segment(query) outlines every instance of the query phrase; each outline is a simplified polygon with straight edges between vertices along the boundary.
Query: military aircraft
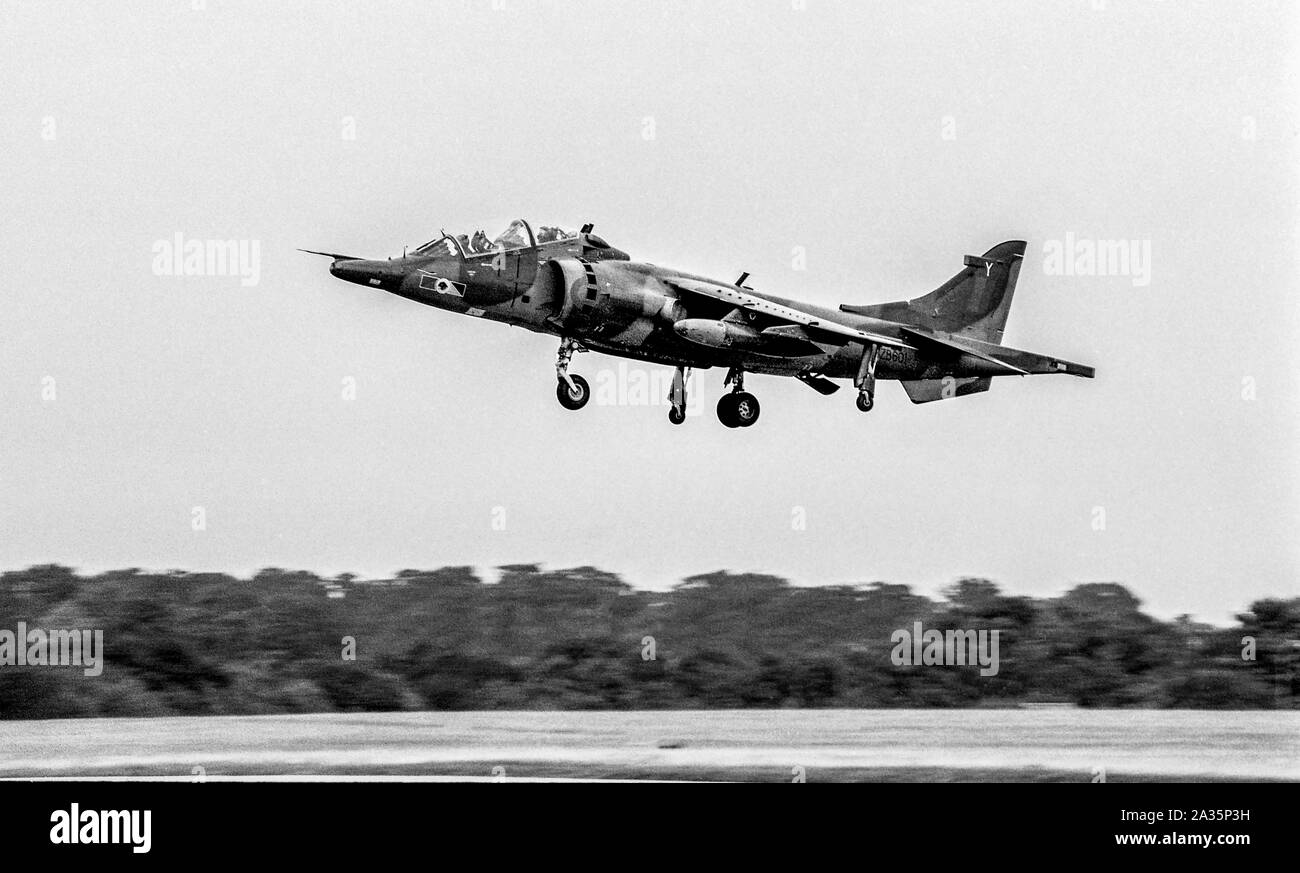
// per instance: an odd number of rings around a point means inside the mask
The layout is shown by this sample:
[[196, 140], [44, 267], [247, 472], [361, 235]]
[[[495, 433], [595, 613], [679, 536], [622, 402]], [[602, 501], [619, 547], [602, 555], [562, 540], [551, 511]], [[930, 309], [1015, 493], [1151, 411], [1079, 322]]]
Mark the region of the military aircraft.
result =
[[399, 258], [371, 259], [304, 250], [333, 258], [329, 271], [336, 277], [445, 310], [512, 325], [561, 338], [556, 365], [558, 402], [570, 411], [582, 408], [592, 396], [587, 380], [569, 371], [572, 354], [589, 350], [674, 367], [668, 419], [676, 425], [685, 421], [687, 381], [691, 368], [727, 367], [726, 392], [717, 404], [717, 416], [726, 427], [749, 427], [760, 417], [760, 402], [745, 389], [745, 373], [792, 376], [825, 396], [840, 389], [833, 379], [852, 379], [860, 411], [871, 411], [878, 379], [899, 380], [914, 404], [987, 391], [994, 376], [1058, 373], [1093, 378], [1094, 368], [1000, 345], [1025, 249], [1024, 241], [1005, 241], [979, 256], [965, 256], [963, 269], [933, 292], [910, 300], [866, 305], [842, 304], [835, 310], [756, 291], [747, 284], [748, 272], [730, 283], [634, 260], [593, 233], [592, 223], [577, 232], [515, 220], [498, 237], [442, 234]]

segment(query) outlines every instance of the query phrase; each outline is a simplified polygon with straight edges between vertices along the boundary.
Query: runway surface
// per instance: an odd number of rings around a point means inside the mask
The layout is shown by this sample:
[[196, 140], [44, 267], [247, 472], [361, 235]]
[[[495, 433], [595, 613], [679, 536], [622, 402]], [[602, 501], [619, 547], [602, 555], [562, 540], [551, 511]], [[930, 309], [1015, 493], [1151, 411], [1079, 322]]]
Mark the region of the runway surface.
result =
[[1300, 713], [1267, 711], [929, 710], [756, 710], [600, 712], [446, 712], [26, 721], [0, 721], [0, 777], [143, 776], [183, 779], [261, 776], [384, 776], [406, 778], [521, 778], [829, 780], [1096, 780], [1153, 779], [1300, 780]]

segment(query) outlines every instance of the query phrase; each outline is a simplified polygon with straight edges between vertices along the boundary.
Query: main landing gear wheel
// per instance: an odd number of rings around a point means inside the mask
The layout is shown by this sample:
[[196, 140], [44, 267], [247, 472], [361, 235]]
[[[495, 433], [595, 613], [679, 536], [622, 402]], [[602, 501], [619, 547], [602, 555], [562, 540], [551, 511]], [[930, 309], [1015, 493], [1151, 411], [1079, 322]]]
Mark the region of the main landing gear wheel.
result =
[[720, 398], [717, 407], [717, 414], [720, 421], [729, 428], [746, 427], [752, 426], [758, 419], [760, 412], [760, 404], [754, 395], [742, 391], [727, 394]]
[[557, 381], [557, 398], [561, 405], [570, 410], [578, 410], [584, 407], [590, 399], [590, 389], [586, 380], [578, 375], [569, 375], [568, 379], [572, 380], [572, 387], [562, 378]]
[[720, 422], [729, 428], [734, 428], [739, 426], [734, 414], [733, 394], [725, 394], [719, 400], [716, 408], [717, 416]]
[[867, 412], [871, 411], [874, 405], [874, 400], [871, 392], [861, 392], [856, 399], [856, 404], [858, 409], [863, 412]]
[[733, 396], [735, 404], [735, 414], [737, 422], [740, 427], [748, 427], [753, 425], [758, 419], [760, 412], [760, 404], [755, 396], [746, 392], [739, 392]]

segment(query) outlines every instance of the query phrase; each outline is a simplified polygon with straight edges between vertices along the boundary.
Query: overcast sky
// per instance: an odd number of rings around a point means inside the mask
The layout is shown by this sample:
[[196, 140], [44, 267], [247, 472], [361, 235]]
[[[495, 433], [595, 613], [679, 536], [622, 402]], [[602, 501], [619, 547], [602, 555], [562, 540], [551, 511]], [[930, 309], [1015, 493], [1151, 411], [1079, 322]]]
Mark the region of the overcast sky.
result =
[[[801, 584], [898, 582], [932, 594], [964, 575], [988, 576], [1012, 592], [1048, 597], [1087, 580], [1125, 583], [1156, 613], [1224, 621], [1258, 596], [1297, 596], [1300, 558], [1296, 15], [1292, 4], [1099, 0], [967, 3], [629, 3], [510, 0], [390, 3], [176, 2], [0, 3], [0, 152], [5, 157], [0, 243], [0, 568], [59, 561], [90, 571], [128, 566], [248, 572], [267, 565], [370, 575], [450, 564], [593, 564], [650, 587], [719, 568], [776, 572]], [[747, 431], [726, 430], [712, 414], [724, 373], [700, 373], [701, 414], [674, 428], [663, 405], [597, 405], [569, 413], [554, 400], [555, 339], [441, 312], [337, 280], [299, 246], [379, 258], [448, 230], [495, 232], [520, 215], [536, 223], [596, 224], [598, 233], [636, 258], [729, 280], [747, 269], [753, 288], [829, 305], [902, 299], [932, 290], [961, 268], [963, 256], [1018, 237], [1029, 244], [1004, 342], [1097, 367], [1098, 378], [997, 379], [990, 393], [915, 407], [896, 383], [882, 383], [873, 413], [858, 413], [851, 389], [825, 399], [792, 380], [750, 377], [764, 417]], [[158, 275], [154, 244], [179, 235], [257, 243], [258, 277]], [[1150, 247], [1149, 282], [1140, 275], [1051, 275], [1043, 251], [1069, 240], [1135, 240]], [[591, 380], [618, 378], [618, 359], [583, 354], [573, 368]], [[629, 363], [627, 380], [664, 368]]]

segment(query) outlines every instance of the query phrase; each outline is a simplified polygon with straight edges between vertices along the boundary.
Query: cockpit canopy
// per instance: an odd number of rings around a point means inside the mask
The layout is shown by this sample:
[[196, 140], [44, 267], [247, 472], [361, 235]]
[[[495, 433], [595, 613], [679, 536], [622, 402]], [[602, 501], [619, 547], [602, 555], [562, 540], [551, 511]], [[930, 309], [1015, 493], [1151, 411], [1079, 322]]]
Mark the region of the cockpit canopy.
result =
[[515, 219], [503, 232], [490, 239], [481, 228], [470, 234], [448, 234], [424, 244], [414, 250], [414, 254], [429, 257], [457, 255], [456, 244], [467, 257], [513, 250], [527, 247], [533, 244], [545, 245], [577, 239], [579, 234], [575, 231], [552, 225], [540, 225], [535, 229], [522, 219]]

